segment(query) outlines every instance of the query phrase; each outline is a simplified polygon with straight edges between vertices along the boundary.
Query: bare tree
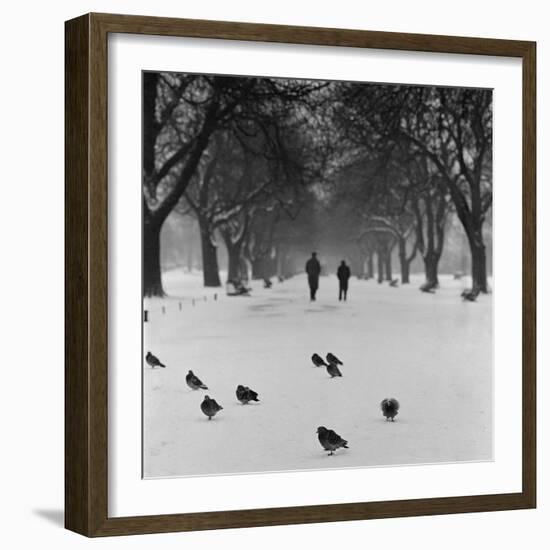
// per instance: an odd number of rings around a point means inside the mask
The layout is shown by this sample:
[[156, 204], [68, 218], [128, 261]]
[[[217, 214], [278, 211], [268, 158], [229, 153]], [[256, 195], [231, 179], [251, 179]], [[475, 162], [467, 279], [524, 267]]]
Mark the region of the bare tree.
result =
[[236, 77], [166, 73], [145, 73], [143, 84], [144, 91], [143, 110], [144, 131], [143, 150], [143, 286], [145, 296], [163, 295], [160, 265], [160, 230], [167, 217], [173, 210], [197, 173], [202, 158], [210, 143], [212, 136], [221, 129], [245, 136], [252, 124], [256, 132], [268, 120], [277, 120], [276, 114], [285, 111], [289, 102], [295, 105], [306, 103], [309, 96], [321, 88], [321, 84], [307, 81], [270, 79], [250, 77]]
[[[421, 218], [426, 220], [431, 210], [435, 220], [444, 208], [433, 204], [449, 197], [467, 236], [471, 252], [473, 287], [483, 292], [488, 291], [485, 246], [483, 239], [483, 224], [492, 205], [492, 94], [490, 90], [454, 88], [420, 87], [394, 85], [357, 87], [351, 84], [342, 89], [341, 117], [347, 141], [357, 149], [362, 148], [371, 154], [384, 155], [405, 144], [408, 155], [426, 159], [429, 173], [439, 172], [440, 180], [422, 200]], [[433, 263], [440, 252], [437, 244], [432, 252], [427, 235], [424, 240], [426, 253], [430, 264], [429, 270], [433, 270]], [[434, 239], [442, 227], [441, 220], [435, 222]]]
[[471, 251], [473, 288], [482, 292], [488, 292], [485, 244], [483, 238], [483, 226], [492, 203], [492, 90], [444, 88], [420, 88], [410, 94], [407, 112], [402, 114], [398, 132], [408, 140], [417, 152], [427, 157], [438, 172], [451, 197], [456, 212], [466, 233]]

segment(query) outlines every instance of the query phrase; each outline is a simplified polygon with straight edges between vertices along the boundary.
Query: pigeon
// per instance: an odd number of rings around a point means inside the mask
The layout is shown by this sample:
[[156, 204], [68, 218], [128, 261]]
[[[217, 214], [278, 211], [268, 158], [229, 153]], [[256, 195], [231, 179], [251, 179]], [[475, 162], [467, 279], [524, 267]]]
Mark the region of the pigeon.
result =
[[246, 404], [250, 401], [259, 401], [257, 392], [253, 391], [248, 386], [238, 385], [236, 391], [236, 397], [242, 404]]
[[207, 416], [209, 420], [216, 415], [219, 411], [224, 408], [218, 404], [215, 400], [206, 395], [203, 401], [200, 406], [203, 413]]
[[313, 363], [316, 367], [327, 366], [328, 366], [322, 358], [321, 356], [316, 353], [314, 353], [311, 357], [311, 359]]
[[338, 377], [342, 377], [342, 374], [338, 367], [336, 363], [329, 363], [326, 368], [328, 373], [329, 374], [331, 378]]
[[325, 450], [329, 451], [329, 455], [332, 455], [335, 450], [339, 448], [348, 448], [347, 444], [348, 442], [340, 437], [337, 433], [330, 429], [320, 426], [317, 430], [318, 438], [320, 443]]
[[397, 414], [400, 406], [398, 401], [394, 398], [385, 398], [381, 403], [381, 409], [383, 413], [387, 420], [391, 420], [393, 423], [394, 418]]
[[393, 288], [397, 288], [398, 286], [398, 279], [394, 279], [389, 282], [389, 286]]
[[201, 389], [208, 389], [208, 387], [202, 383], [202, 381], [195, 375], [194, 374], [192, 370], [189, 370], [188, 374], [186, 376], [186, 382], [189, 387], [194, 390]]
[[336, 356], [331, 353], [329, 353], [326, 355], [326, 359], [328, 363], [333, 363], [337, 365], [343, 365], [343, 362], [336, 357]]
[[164, 368], [166, 368], [166, 366], [160, 362], [160, 360], [149, 351], [146, 356], [146, 361], [153, 369], [157, 366]]

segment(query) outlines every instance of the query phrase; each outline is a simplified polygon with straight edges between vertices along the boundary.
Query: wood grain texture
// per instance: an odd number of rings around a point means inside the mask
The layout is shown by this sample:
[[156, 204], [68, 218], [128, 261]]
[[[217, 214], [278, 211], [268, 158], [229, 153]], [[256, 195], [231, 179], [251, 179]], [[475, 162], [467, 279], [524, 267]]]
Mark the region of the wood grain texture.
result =
[[89, 123], [88, 98], [89, 76], [88, 66], [89, 52], [88, 42], [89, 18], [84, 16], [65, 25], [65, 78], [67, 84], [65, 90], [65, 332], [65, 526], [80, 533], [89, 533], [90, 496], [91, 492], [89, 442], [89, 424], [88, 335], [88, 278], [89, 274], [88, 255], [89, 226], [87, 222], [88, 196]]
[[523, 307], [523, 363], [522, 367], [523, 437], [522, 457], [523, 461], [523, 492], [532, 507], [536, 507], [537, 454], [536, 437], [537, 422], [536, 397], [536, 261], [536, 46], [533, 42], [523, 57], [522, 69], [523, 75], [523, 123], [522, 156], [522, 198], [523, 216], [522, 257]]
[[[65, 424], [66, 528], [88, 536], [119, 535], [367, 519], [531, 508], [536, 505], [536, 286], [536, 154], [536, 51], [534, 42], [316, 28], [103, 14], [90, 14], [66, 22], [66, 138], [66, 210], [65, 219], [66, 247], [66, 305]], [[108, 200], [107, 177], [107, 37], [109, 32], [255, 41], [517, 57], [523, 61], [523, 465], [523, 488], [521, 493], [508, 494], [262, 509], [116, 518], [108, 517], [108, 369]]]

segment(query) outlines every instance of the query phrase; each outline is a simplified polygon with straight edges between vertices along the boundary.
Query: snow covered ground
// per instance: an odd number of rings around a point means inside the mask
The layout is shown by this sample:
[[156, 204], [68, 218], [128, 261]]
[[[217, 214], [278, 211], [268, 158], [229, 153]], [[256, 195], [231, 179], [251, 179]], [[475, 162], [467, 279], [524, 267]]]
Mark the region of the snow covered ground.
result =
[[[144, 355], [149, 349], [167, 365], [167, 369], [144, 367], [144, 476], [154, 477], [373, 466], [424, 463], [492, 460], [492, 297], [482, 295], [476, 303], [463, 303], [458, 294], [468, 284], [443, 275], [441, 289], [434, 295], [419, 293], [420, 277], [413, 277], [412, 284], [397, 288], [351, 278], [348, 302], [338, 302], [336, 277], [321, 278], [317, 302], [309, 303], [306, 279], [301, 275], [263, 290], [261, 281], [254, 281], [251, 297], [227, 297], [222, 289], [202, 289], [201, 274], [187, 275], [174, 271], [165, 275], [164, 284], [170, 298], [148, 300], [149, 322], [144, 324]], [[349, 441], [349, 449], [338, 450], [334, 456], [327, 456], [317, 440], [316, 429], [321, 425], [331, 428]], [[329, 350], [343, 360], [343, 378], [330, 379], [324, 368], [315, 368], [309, 359], [314, 351], [324, 356]], [[378, 406], [384, 397], [396, 397], [402, 406], [394, 424], [385, 421]], [[258, 391], [261, 402], [241, 406], [234, 393], [239, 383]], [[206, 393], [225, 408], [210, 422], [201, 412], [200, 404]], [[210, 389], [190, 391], [184, 377], [191, 368]]]

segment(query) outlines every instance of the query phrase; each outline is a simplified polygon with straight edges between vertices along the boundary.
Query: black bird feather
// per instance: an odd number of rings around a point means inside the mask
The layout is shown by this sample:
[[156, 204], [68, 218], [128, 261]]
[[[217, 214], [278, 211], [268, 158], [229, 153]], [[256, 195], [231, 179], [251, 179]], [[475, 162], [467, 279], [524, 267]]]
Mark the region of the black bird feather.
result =
[[395, 417], [398, 413], [400, 406], [399, 402], [394, 398], [385, 398], [381, 403], [381, 409], [383, 413], [387, 420], [391, 420], [393, 422]]
[[210, 398], [209, 396], [205, 396], [203, 401], [200, 406], [201, 410], [208, 418], [210, 421], [219, 411], [224, 408], [218, 404], [215, 400]]
[[336, 363], [329, 363], [326, 368], [327, 371], [331, 378], [338, 377], [342, 377], [342, 374]]
[[162, 368], [166, 368], [166, 366], [162, 363], [161, 363], [159, 359], [149, 351], [148, 352], [146, 356], [146, 361], [153, 369], [157, 366]]
[[258, 402], [259, 401], [258, 397], [258, 393], [250, 389], [248, 386], [238, 385], [236, 391], [236, 397], [242, 404], [246, 404], [250, 401], [254, 401]]
[[329, 451], [329, 455], [331, 455], [339, 448], [348, 448], [348, 442], [335, 432], [334, 431], [323, 426], [319, 426], [317, 430], [318, 438], [320, 443], [325, 450]]
[[208, 389], [208, 387], [194, 374], [192, 370], [189, 370], [188, 374], [186, 376], [186, 382], [189, 387], [194, 390], [201, 389]]
[[313, 363], [316, 367], [327, 366], [328, 366], [320, 355], [316, 353], [314, 353], [311, 357], [311, 359]]
[[343, 365], [343, 362], [337, 357], [333, 354], [329, 352], [326, 356], [326, 359], [328, 363], [334, 363], [338, 365]]

